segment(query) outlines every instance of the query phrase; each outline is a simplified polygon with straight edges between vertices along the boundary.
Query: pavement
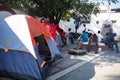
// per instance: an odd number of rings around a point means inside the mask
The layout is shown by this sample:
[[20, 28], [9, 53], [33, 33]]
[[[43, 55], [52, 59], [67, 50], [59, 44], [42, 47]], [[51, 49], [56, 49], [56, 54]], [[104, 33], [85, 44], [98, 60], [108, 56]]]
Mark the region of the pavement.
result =
[[91, 61], [90, 61], [83, 65], [79, 67], [67, 74], [66, 74], [63, 76], [55, 80], [120, 80], [120, 53], [116, 53], [115, 51], [110, 51], [110, 50], [101, 55], [97, 58], [96, 58]]
[[48, 68], [47, 72], [47, 76], [46, 80], [56, 80], [61, 77], [64, 76], [64, 75], [69, 73], [73, 71], [81, 66], [82, 66], [87, 63], [93, 60], [103, 54], [104, 54], [105, 50], [104, 52], [100, 52], [97, 54], [94, 53], [94, 51], [87, 52], [87, 54], [85, 55], [74, 55], [68, 54], [68, 49], [78, 48], [79, 47], [75, 44], [70, 44], [72, 45], [68, 45], [64, 47], [61, 49], [60, 50], [62, 56], [63, 57], [59, 59], [52, 63], [52, 65]]

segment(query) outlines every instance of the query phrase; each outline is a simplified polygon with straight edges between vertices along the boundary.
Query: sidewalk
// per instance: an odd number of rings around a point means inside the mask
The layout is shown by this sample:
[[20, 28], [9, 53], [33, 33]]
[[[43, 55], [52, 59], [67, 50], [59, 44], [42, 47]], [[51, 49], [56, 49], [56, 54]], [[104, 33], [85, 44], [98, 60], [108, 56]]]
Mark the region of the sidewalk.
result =
[[67, 50], [69, 49], [76, 48], [77, 48], [76, 44], [72, 44], [67, 46], [66, 46], [60, 50], [61, 54], [62, 54], [62, 58], [54, 62], [49, 68], [47, 72], [47, 76], [48, 76], [46, 80], [54, 80], [58, 79], [58, 78], [63, 76], [68, 73], [85, 64], [90, 61], [96, 58], [102, 54], [105, 52], [103, 52], [96, 54], [93, 52], [87, 52], [87, 54], [85, 55], [72, 55], [68, 54]]

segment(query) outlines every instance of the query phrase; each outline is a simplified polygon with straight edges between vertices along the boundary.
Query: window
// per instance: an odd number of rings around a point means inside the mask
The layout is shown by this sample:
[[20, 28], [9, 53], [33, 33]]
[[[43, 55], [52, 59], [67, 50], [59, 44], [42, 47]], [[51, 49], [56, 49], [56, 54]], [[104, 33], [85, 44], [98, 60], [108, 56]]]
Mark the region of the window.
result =
[[115, 20], [111, 20], [112, 23], [116, 23], [118, 21]]

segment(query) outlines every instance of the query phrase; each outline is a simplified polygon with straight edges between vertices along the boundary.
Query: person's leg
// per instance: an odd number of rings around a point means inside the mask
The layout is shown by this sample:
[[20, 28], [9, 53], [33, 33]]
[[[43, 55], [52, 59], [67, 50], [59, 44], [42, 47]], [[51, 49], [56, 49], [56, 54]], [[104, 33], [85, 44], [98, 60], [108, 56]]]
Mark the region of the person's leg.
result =
[[111, 50], [115, 50], [113, 49], [114, 45], [114, 44], [111, 44], [110, 46]]
[[98, 43], [96, 43], [96, 48], [95, 53], [98, 53]]
[[69, 39], [70, 43], [72, 43], [72, 38], [70, 36]]
[[83, 49], [82, 46], [82, 42], [78, 42], [79, 49]]
[[74, 39], [75, 38], [71, 37], [72, 44], [74, 44]]
[[91, 43], [88, 43], [87, 50], [87, 52], [90, 52], [90, 49]]
[[117, 41], [116, 43], [115, 41], [116, 52], [119, 52], [118, 45]]

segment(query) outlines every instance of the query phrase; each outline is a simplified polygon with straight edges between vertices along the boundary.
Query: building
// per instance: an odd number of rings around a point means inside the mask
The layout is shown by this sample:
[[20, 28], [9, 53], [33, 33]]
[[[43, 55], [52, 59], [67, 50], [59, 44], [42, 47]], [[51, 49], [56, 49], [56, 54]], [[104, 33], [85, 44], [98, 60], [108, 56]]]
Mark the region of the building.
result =
[[[108, 7], [104, 6], [100, 6], [100, 13], [99, 13], [96, 15], [91, 15], [91, 22], [90, 23], [86, 23], [86, 28], [87, 28], [94, 31], [96, 34], [98, 30], [104, 30], [102, 29], [105, 24], [107, 24], [112, 25], [110, 26], [114, 29], [112, 30], [117, 33], [118, 37], [120, 36], [120, 8], [114, 9], [112, 9], [108, 11]], [[68, 28], [72, 28], [72, 31], [75, 32], [75, 27], [74, 29], [75, 24], [74, 23], [74, 19], [70, 19], [70, 21], [69, 22], [65, 21], [62, 21], [61, 19], [60, 26], [64, 28], [65, 28], [66, 32]], [[83, 25], [80, 25], [80, 26], [77, 32], [79, 33], [83, 33], [82, 32], [84, 29]], [[104, 32], [103, 36], [105, 34]]]

